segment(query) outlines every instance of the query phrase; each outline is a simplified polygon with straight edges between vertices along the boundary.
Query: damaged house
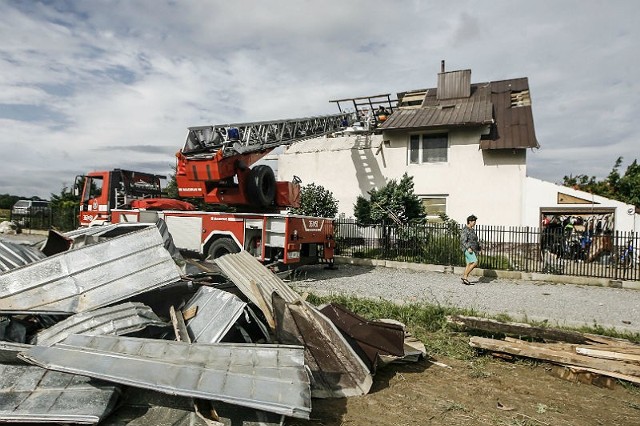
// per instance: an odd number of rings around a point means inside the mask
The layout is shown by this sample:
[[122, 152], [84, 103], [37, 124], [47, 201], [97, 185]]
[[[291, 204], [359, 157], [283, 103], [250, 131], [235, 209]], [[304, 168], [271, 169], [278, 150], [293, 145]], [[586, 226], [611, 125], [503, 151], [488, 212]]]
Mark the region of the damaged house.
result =
[[[446, 71], [443, 63], [436, 87], [399, 92], [393, 100], [391, 94], [331, 101], [348, 105], [364, 117], [381, 104], [392, 110], [374, 130], [339, 134], [296, 142], [278, 156], [278, 175], [282, 177], [297, 175], [305, 182], [313, 182], [332, 192], [338, 202], [339, 214], [352, 218], [357, 196], [368, 198], [367, 192], [384, 186], [391, 180], [400, 180], [405, 172], [413, 178], [415, 194], [421, 199], [430, 221], [439, 221], [441, 212], [461, 223], [471, 212], [480, 218], [483, 225], [541, 227], [545, 217], [573, 215], [584, 220], [604, 221], [614, 231], [633, 231], [639, 217], [633, 206], [527, 176], [527, 156], [540, 147], [534, 125], [531, 89], [527, 77], [504, 80], [473, 83], [471, 69]], [[327, 173], [326, 164], [331, 164], [331, 173]]]
[[[120, 224], [82, 229], [63, 234], [52, 231], [40, 250], [3, 242], [0, 251], [4, 271], [0, 279], [0, 422], [56, 422], [94, 424], [116, 424], [130, 418], [169, 419], [175, 424], [283, 424], [286, 417], [309, 419], [313, 398], [333, 398], [367, 394], [377, 367], [393, 360], [416, 360], [424, 355], [424, 346], [407, 338], [403, 324], [365, 320], [337, 305], [314, 307], [247, 252], [224, 255], [213, 263], [183, 258], [175, 249], [161, 220], [156, 224]], [[136, 412], [140, 404], [147, 404], [148, 410]]]

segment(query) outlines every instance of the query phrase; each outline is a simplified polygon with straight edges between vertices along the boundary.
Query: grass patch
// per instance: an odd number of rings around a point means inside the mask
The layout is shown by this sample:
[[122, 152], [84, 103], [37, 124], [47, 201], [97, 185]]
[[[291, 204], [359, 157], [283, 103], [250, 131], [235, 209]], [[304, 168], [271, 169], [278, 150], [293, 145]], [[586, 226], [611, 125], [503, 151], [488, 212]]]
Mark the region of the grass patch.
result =
[[0, 209], [0, 222], [7, 221], [11, 220], [10, 219], [10, 215], [11, 211], [10, 209]]
[[[357, 314], [369, 320], [376, 320], [385, 318], [399, 321], [406, 325], [408, 331], [424, 343], [428, 354], [435, 356], [445, 356], [453, 359], [464, 360], [479, 360], [478, 352], [469, 346], [469, 334], [447, 323], [446, 317], [452, 315], [479, 316], [491, 318], [471, 310], [424, 303], [398, 304], [383, 299], [368, 299], [342, 295], [320, 296], [309, 294], [307, 300], [314, 305], [320, 305], [330, 303], [336, 303]], [[594, 325], [593, 327], [568, 328], [554, 327], [561, 329], [625, 339], [640, 344], [640, 333], [624, 333]], [[500, 314], [492, 318], [506, 323], [512, 321], [508, 315]], [[525, 323], [540, 327], [548, 327], [547, 322], [535, 322], [526, 320]], [[482, 376], [478, 371], [473, 371], [471, 375]], [[474, 332], [474, 335], [485, 335], [480, 332]], [[486, 337], [495, 337], [487, 333]], [[534, 365], [536, 361], [527, 361]], [[478, 364], [480, 371], [483, 366]]]

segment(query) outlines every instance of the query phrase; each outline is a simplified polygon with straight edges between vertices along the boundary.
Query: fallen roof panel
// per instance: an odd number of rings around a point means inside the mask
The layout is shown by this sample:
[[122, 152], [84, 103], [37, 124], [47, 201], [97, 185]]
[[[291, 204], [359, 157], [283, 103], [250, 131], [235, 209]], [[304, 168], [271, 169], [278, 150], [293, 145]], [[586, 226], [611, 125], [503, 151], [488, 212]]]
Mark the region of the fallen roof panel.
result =
[[276, 334], [281, 342], [304, 344], [305, 350], [305, 360], [311, 371], [313, 379], [312, 396], [319, 398], [327, 398], [357, 396], [369, 393], [373, 381], [369, 368], [356, 353], [337, 328], [326, 316], [305, 301], [299, 300], [294, 303], [287, 303], [275, 293], [273, 299], [277, 327]]
[[262, 310], [267, 320], [273, 328], [273, 309], [271, 296], [275, 290], [287, 303], [292, 303], [301, 297], [277, 276], [263, 265], [245, 250], [237, 253], [225, 255], [216, 259], [215, 262], [222, 271], [252, 302]]
[[32, 263], [45, 258], [47, 256], [41, 251], [35, 247], [23, 244], [0, 240], [0, 273]]
[[36, 366], [28, 365], [0, 365], [0, 422], [67, 422], [91, 424], [97, 423], [111, 412], [117, 399], [119, 388], [115, 385], [93, 380], [87, 377], [47, 370]]
[[176, 395], [216, 400], [281, 414], [308, 419], [311, 409], [311, 397], [309, 377], [305, 368], [303, 348], [298, 346], [241, 344], [193, 344], [171, 341], [124, 337], [71, 335], [62, 342], [50, 347], [34, 347], [19, 357], [31, 363], [50, 369], [79, 374]]
[[181, 311], [185, 312], [191, 309], [197, 308], [195, 316], [186, 322], [186, 326], [192, 342], [207, 343], [215, 343], [221, 340], [240, 316], [246, 307], [247, 304], [231, 293], [218, 289], [207, 287], [201, 287]]
[[10, 271], [0, 275], [0, 313], [76, 313], [98, 308], [162, 286], [180, 279], [179, 269], [163, 245], [163, 240], [156, 226], [148, 228], [111, 239], [100, 243], [61, 253]]
[[63, 340], [68, 336], [72, 334], [101, 335], [121, 335], [141, 330], [149, 326], [163, 327], [169, 325], [163, 321], [147, 306], [141, 303], [128, 302], [117, 305], [76, 314], [52, 326], [37, 333], [31, 343], [41, 346], [50, 346]]

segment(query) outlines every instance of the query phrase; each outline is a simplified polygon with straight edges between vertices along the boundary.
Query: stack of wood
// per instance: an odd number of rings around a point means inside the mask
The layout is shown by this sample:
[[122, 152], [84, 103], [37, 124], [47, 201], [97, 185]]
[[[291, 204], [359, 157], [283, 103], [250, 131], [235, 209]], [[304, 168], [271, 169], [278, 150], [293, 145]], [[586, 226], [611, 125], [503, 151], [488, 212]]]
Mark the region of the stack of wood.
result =
[[460, 316], [450, 316], [447, 321], [468, 330], [478, 330], [487, 333], [505, 335], [503, 339], [498, 339], [475, 336], [470, 337], [470, 346], [489, 351], [502, 358], [515, 356], [531, 358], [549, 362], [562, 368], [553, 370], [555, 374], [566, 379], [592, 383], [610, 388], [618, 379], [640, 384], [640, 345], [628, 340], [558, 329], [532, 326], [528, 324], [505, 322], [476, 317]]

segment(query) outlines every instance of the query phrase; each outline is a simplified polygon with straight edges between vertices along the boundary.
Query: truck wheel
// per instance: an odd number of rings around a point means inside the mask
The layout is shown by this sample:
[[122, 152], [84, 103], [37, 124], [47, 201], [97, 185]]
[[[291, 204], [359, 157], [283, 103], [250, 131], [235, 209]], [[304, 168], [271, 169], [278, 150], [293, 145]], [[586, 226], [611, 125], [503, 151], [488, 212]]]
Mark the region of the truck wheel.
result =
[[209, 249], [209, 254], [208, 258], [215, 259], [229, 253], [237, 253], [241, 250], [237, 245], [232, 239], [224, 237], [216, 240], [212, 243]]
[[258, 206], [265, 207], [271, 205], [275, 199], [276, 187], [276, 182], [274, 172], [269, 166], [263, 165], [258, 165], [251, 169], [247, 183], [247, 192], [250, 202]]

